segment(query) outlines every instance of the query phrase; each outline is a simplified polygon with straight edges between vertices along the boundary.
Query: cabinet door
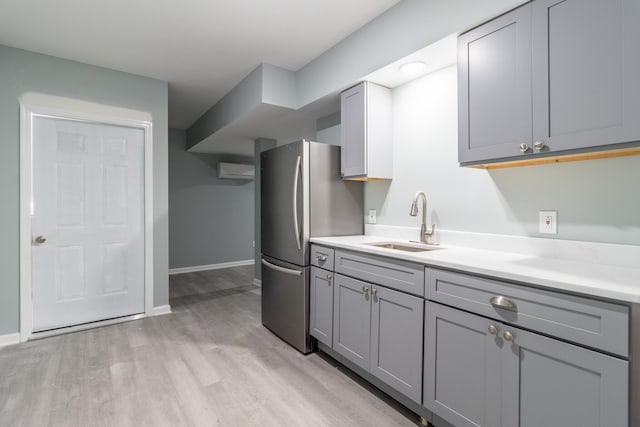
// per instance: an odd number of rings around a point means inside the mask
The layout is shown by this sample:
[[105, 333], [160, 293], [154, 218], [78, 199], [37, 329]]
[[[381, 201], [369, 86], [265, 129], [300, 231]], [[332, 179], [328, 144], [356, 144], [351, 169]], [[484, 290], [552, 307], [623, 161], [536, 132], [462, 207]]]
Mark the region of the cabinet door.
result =
[[371, 325], [370, 284], [336, 274], [334, 282], [334, 320], [333, 349], [346, 358], [362, 368], [368, 371], [370, 366], [370, 341]]
[[333, 345], [333, 273], [329, 271], [316, 267], [311, 267], [310, 294], [310, 335], [316, 338], [321, 342], [330, 347]]
[[[489, 334], [489, 327], [494, 326], [499, 334], [500, 324], [488, 319], [432, 302], [427, 301], [425, 309], [424, 374], [424, 406], [456, 427], [500, 427], [501, 387], [500, 347], [502, 342], [497, 336]], [[516, 424], [501, 424], [506, 427], [512, 427]]]
[[[460, 36], [458, 42], [459, 161], [463, 163], [523, 155], [519, 147], [521, 143], [531, 145], [532, 135], [531, 112], [532, 105], [531, 92], [531, 5], [527, 4]], [[531, 154], [530, 148], [523, 154]]]
[[575, 149], [640, 140], [640, 121], [637, 116], [640, 109], [640, 57], [637, 52], [640, 41], [640, 10], [637, 0], [539, 0], [533, 3], [533, 115], [534, 139], [544, 142], [546, 146], [542, 151], [551, 152], [558, 150]]
[[367, 151], [366, 142], [366, 84], [364, 82], [356, 86], [347, 90], [341, 94], [341, 172], [344, 177], [363, 176], [367, 174], [366, 163], [366, 155]]
[[373, 285], [372, 290], [371, 360], [371, 373], [383, 381], [419, 404], [422, 402], [422, 372], [423, 322], [424, 300], [419, 298], [386, 288]]
[[503, 330], [512, 333], [513, 341], [505, 342], [503, 362], [503, 426], [535, 427], [546, 426], [579, 427], [627, 427], [629, 402], [628, 397], [628, 362], [540, 335], [504, 325]]

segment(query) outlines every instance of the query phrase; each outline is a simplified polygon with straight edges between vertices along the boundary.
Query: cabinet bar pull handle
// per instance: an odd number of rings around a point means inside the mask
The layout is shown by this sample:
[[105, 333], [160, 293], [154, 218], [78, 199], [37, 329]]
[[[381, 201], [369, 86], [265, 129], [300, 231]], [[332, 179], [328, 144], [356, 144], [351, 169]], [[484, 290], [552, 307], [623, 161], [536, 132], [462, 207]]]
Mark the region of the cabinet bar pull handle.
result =
[[517, 311], [517, 308], [515, 303], [511, 300], [503, 296], [494, 296], [489, 299], [490, 303], [495, 307], [510, 311]]
[[488, 330], [489, 334], [494, 335], [498, 334], [497, 333], [497, 329], [494, 325], [490, 325], [488, 328]]
[[503, 337], [506, 341], [511, 342], [513, 339], [514, 338], [512, 333], [508, 331], [505, 331], [503, 335]]

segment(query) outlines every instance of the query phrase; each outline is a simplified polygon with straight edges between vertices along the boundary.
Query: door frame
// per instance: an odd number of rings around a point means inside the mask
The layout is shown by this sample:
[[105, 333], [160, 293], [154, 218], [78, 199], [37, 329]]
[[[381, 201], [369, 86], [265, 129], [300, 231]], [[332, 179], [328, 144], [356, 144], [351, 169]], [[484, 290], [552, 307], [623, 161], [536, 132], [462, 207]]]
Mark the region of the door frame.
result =
[[[29, 100], [25, 95], [20, 104], [20, 328], [20, 342], [35, 338], [114, 323], [153, 315], [153, 147], [152, 122], [150, 113], [69, 99], [37, 94], [29, 94]], [[48, 331], [33, 333], [32, 266], [32, 252], [31, 203], [33, 191], [32, 164], [33, 122], [36, 117], [44, 117], [90, 123], [130, 127], [143, 130], [144, 136], [143, 164], [144, 172], [144, 313], [115, 319], [105, 320]]]

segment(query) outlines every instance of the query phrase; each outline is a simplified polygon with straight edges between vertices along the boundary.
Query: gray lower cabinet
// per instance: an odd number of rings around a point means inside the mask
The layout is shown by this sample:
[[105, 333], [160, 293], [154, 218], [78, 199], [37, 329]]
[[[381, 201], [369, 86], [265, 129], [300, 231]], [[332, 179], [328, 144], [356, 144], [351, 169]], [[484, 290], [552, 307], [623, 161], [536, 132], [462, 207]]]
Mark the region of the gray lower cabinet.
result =
[[469, 313], [428, 300], [425, 315], [425, 345], [424, 406], [457, 427], [536, 427], [543, 426], [584, 427], [628, 427], [628, 381], [629, 367], [627, 361]]
[[422, 396], [422, 353], [423, 333], [422, 329], [424, 300], [401, 292], [378, 286], [372, 284], [371, 291], [372, 295], [371, 338], [371, 365], [370, 370], [372, 374], [414, 401], [420, 404]]
[[540, 157], [581, 153], [591, 151], [634, 147], [640, 140], [640, 122], [637, 118], [640, 111], [640, 57], [636, 52], [640, 41], [640, 8], [637, 0], [535, 0], [463, 34], [458, 38], [459, 108], [459, 162], [464, 165], [486, 164], [516, 160], [530, 160]]
[[371, 346], [370, 345], [371, 321], [370, 284], [338, 274], [335, 274], [334, 287], [333, 349], [343, 356], [363, 369], [369, 371]]
[[310, 288], [310, 321], [309, 326], [310, 330], [310, 334], [321, 342], [331, 347], [333, 344], [333, 272], [313, 266], [311, 267]]
[[416, 263], [399, 260], [392, 260], [378, 256], [348, 251], [335, 250], [335, 271], [343, 275], [353, 277], [371, 283], [381, 284], [386, 287], [421, 297], [424, 296], [424, 287], [425, 283], [424, 266]]
[[423, 299], [377, 285], [336, 274], [334, 294], [334, 330], [333, 349], [349, 360], [417, 403], [422, 403], [422, 345]]

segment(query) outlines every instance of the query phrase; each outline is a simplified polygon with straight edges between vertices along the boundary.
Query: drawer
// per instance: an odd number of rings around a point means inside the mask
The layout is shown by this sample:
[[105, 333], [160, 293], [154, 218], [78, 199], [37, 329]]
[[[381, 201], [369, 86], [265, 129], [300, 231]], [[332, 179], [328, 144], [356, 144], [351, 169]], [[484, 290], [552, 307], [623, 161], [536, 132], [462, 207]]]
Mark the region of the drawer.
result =
[[[491, 279], [481, 278], [460, 273], [430, 268], [425, 268], [425, 298], [498, 320], [573, 342], [626, 357], [629, 353], [629, 308], [624, 305], [595, 300]], [[502, 297], [506, 299], [505, 304], [513, 303], [513, 307], [509, 308], [492, 304], [490, 300], [495, 297]]]
[[390, 260], [386, 258], [339, 250], [335, 250], [335, 271], [341, 274], [402, 291], [420, 296], [424, 296], [424, 267], [421, 265], [399, 260]]
[[321, 246], [314, 244], [311, 247], [311, 265], [323, 268], [327, 270], [334, 271], [334, 249]]

